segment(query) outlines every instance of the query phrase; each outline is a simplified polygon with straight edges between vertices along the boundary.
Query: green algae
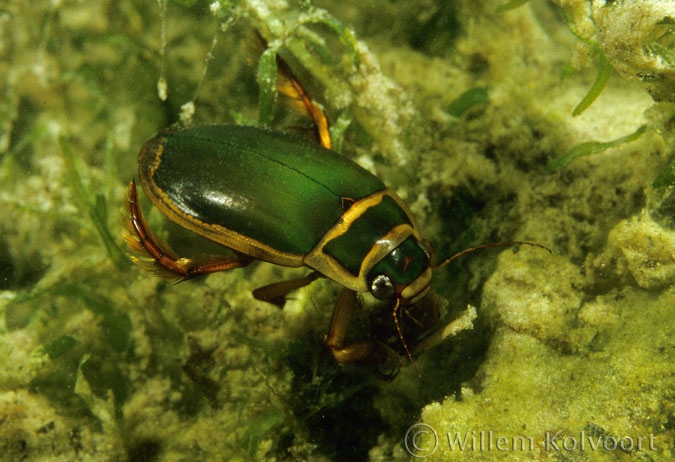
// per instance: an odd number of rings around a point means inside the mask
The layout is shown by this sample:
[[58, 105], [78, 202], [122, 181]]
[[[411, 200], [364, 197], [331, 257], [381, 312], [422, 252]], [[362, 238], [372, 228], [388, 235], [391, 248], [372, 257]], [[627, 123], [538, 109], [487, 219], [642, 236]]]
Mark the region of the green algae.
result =
[[[63, 156], [66, 170], [68, 174], [68, 182], [72, 187], [79, 207], [86, 212], [96, 229], [105, 247], [110, 258], [113, 262], [118, 270], [122, 270], [127, 269], [130, 265], [131, 261], [125, 254], [114, 238], [107, 221], [109, 217], [106, 196], [102, 194], [95, 194], [90, 191], [85, 184], [76, 164], [72, 150], [67, 140], [62, 135], [58, 140]], [[111, 169], [106, 169], [105, 173], [111, 177], [114, 175]]]
[[[37, 2], [29, 10], [14, 0], [0, 11], [0, 159], [1, 246], [0, 349], [5, 359], [0, 376], [0, 460], [145, 460], [411, 460], [403, 439], [412, 425], [425, 422], [437, 432], [439, 446], [429, 461], [458, 456], [447, 444], [447, 434], [533, 439], [534, 448], [461, 450], [462, 460], [615, 460], [619, 452], [589, 445], [653, 436], [618, 457], [667, 461], [673, 448], [672, 318], [674, 272], [670, 188], [651, 189], [651, 184], [672, 158], [672, 51], [669, 3], [651, 1], [635, 6], [627, 2], [531, 2], [500, 15], [494, 12], [504, 1], [405, 2], [168, 2], [164, 26], [157, 2]], [[135, 174], [137, 153], [144, 140], [178, 119], [184, 103], [193, 102], [195, 124], [255, 119], [276, 113], [271, 84], [258, 86], [243, 45], [251, 28], [260, 29], [272, 47], [278, 47], [339, 129], [343, 153], [373, 171], [407, 200], [440, 258], [473, 244], [523, 238], [552, 247], [555, 256], [532, 249], [486, 251], [435, 272], [434, 289], [444, 300], [444, 323], [452, 321], [470, 304], [478, 308], [473, 328], [417, 357], [424, 382], [406, 365], [393, 383], [382, 383], [359, 367], [339, 368], [322, 344], [338, 288], [324, 280], [295, 293], [282, 310], [253, 300], [251, 289], [303, 273], [262, 265], [174, 285], [122, 264], [114, 255], [123, 245], [118, 209], [125, 204], [125, 187]], [[604, 154], [545, 176], [546, 163], [590, 139], [618, 139], [643, 124], [647, 132], [631, 143], [606, 145]], [[375, 335], [397, 347], [389, 310], [363, 298], [363, 309], [351, 331], [354, 339]], [[620, 77], [607, 81], [600, 98], [575, 118], [570, 115], [596, 77], [593, 49], [569, 33], [569, 29], [598, 45]], [[489, 99], [467, 100], [460, 119], [445, 112], [470, 89], [490, 89]], [[179, 246], [188, 240], [152, 211], [148, 216], [153, 228]], [[561, 443], [586, 435], [586, 449], [545, 447], [547, 431]], [[621, 49], [612, 45], [632, 17], [639, 27], [630, 31], [638, 40]], [[156, 95], [161, 74], [166, 78], [166, 101]], [[578, 71], [559, 80], [568, 62]]]

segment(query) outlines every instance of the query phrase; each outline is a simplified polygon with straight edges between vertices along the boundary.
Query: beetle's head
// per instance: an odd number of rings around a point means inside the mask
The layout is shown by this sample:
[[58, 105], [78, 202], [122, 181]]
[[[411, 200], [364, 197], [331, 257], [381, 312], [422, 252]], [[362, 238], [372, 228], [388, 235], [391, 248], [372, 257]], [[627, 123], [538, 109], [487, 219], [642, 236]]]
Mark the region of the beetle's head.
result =
[[432, 273], [429, 252], [424, 243], [413, 236], [409, 236], [373, 267], [368, 276], [368, 285], [370, 293], [376, 298], [382, 300], [396, 299], [401, 305], [417, 304], [429, 291]]
[[432, 269], [441, 268], [460, 256], [487, 248], [510, 245], [528, 245], [542, 248], [551, 252], [548, 248], [539, 244], [523, 241], [515, 241], [484, 244], [461, 251], [436, 264], [429, 244], [411, 235], [406, 238], [371, 269], [367, 280], [370, 293], [377, 299], [394, 301], [392, 313], [396, 329], [405, 351], [417, 374], [421, 377], [403, 335], [398, 318], [399, 309], [408, 305], [415, 305], [422, 301], [429, 292], [432, 273]]
[[395, 326], [406, 353], [418, 374], [421, 377], [404, 338], [398, 319], [398, 312], [403, 306], [416, 304], [420, 301], [429, 293], [432, 274], [430, 252], [424, 242], [411, 235], [404, 240], [374, 266], [368, 274], [368, 285], [370, 293], [377, 299], [394, 301], [392, 313]]

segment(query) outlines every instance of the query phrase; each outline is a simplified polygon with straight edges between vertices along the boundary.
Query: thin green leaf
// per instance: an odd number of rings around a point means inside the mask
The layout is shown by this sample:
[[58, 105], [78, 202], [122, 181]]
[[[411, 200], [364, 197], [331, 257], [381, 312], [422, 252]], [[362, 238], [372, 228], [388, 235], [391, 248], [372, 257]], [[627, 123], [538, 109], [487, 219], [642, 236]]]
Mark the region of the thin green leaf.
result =
[[654, 180], [652, 186], [658, 188], [666, 186], [675, 183], [675, 160], [672, 160], [664, 169]]
[[93, 223], [106, 248], [108, 255], [118, 269], [126, 269], [130, 265], [131, 261], [116, 243], [107, 225], [107, 209], [105, 197], [97, 194], [95, 202], [91, 200], [91, 193], [84, 183], [70, 146], [65, 137], [61, 135], [59, 141], [70, 185], [73, 190], [75, 198], [81, 209], [86, 211]]
[[[83, 284], [61, 282], [49, 288], [34, 290], [16, 297], [12, 300], [10, 306], [25, 303], [43, 298], [51, 300], [57, 297], [65, 297], [82, 301], [87, 309], [102, 317], [105, 338], [114, 350], [122, 352], [130, 347], [132, 324], [128, 315], [115, 309], [114, 304], [107, 298], [95, 293], [88, 287]], [[69, 342], [66, 340], [58, 340], [62, 342]], [[40, 306], [46, 306], [43, 302]], [[46, 351], [51, 356], [50, 352]]]
[[59, 137], [59, 141], [68, 177], [69, 183], [74, 193], [75, 200], [77, 201], [80, 208], [86, 211], [89, 207], [89, 200], [88, 191], [82, 180], [82, 176], [75, 161], [75, 157], [67, 141], [64, 136], [60, 135]]
[[449, 114], [455, 117], [459, 117], [471, 108], [478, 104], [488, 101], [488, 87], [475, 87], [465, 92], [452, 102], [445, 110]]
[[357, 68], [360, 64], [360, 57], [358, 49], [358, 43], [353, 33], [341, 22], [336, 18], [330, 15], [326, 10], [320, 9], [316, 9], [310, 14], [306, 15], [301, 24], [309, 24], [313, 23], [318, 24], [322, 24], [330, 28], [337, 34], [340, 41], [347, 49], [351, 53], [352, 62]]
[[323, 64], [330, 66], [335, 66], [337, 63], [337, 59], [328, 47], [324, 39], [320, 35], [306, 27], [299, 27], [294, 32], [294, 36], [302, 41], [305, 47], [313, 54], [318, 57]]
[[621, 137], [609, 142], [597, 142], [595, 141], [582, 143], [574, 147], [563, 155], [551, 161], [546, 168], [546, 172], [552, 172], [565, 166], [574, 160], [581, 157], [597, 154], [615, 146], [634, 141], [641, 137], [646, 130], [646, 126], [642, 125], [634, 133]]
[[613, 68], [607, 60], [605, 55], [602, 51], [598, 49], [599, 56], [598, 57], [598, 74], [590, 90], [582, 100], [575, 108], [572, 113], [573, 117], [579, 115], [585, 111], [595, 100], [600, 94], [604, 88], [613, 70]]
[[495, 12], [500, 13], [502, 13], [516, 8], [523, 5], [529, 1], [530, 0], [510, 0], [496, 8]]
[[253, 455], [257, 452], [259, 446], [263, 439], [269, 436], [270, 431], [282, 424], [287, 418], [286, 414], [280, 409], [276, 407], [272, 407], [264, 412], [250, 419], [246, 430], [241, 437], [243, 443]]
[[336, 121], [331, 125], [329, 129], [333, 146], [332, 149], [340, 154], [342, 151], [342, 145], [344, 138], [344, 134], [347, 129], [351, 124], [353, 120], [353, 114], [349, 111], [342, 111], [339, 115]]
[[102, 324], [104, 331], [104, 336], [114, 350], [122, 352], [126, 350], [130, 344], [130, 338], [132, 326], [128, 315], [115, 309], [113, 304], [106, 298], [94, 293], [84, 285], [78, 284], [63, 283], [56, 286], [49, 290], [52, 296], [62, 296], [80, 299], [85, 303], [86, 308], [90, 310], [94, 313], [101, 316], [103, 320]]
[[668, 63], [671, 67], [675, 67], [675, 52], [671, 51], [671, 49], [655, 41], [655, 42], [651, 43], [647, 48], [651, 53], [659, 56]]
[[259, 116], [258, 121], [260, 125], [268, 125], [273, 121], [276, 106], [277, 92], [276, 84], [277, 78], [277, 57], [278, 47], [269, 47], [264, 51], [259, 60], [258, 69], [259, 95]]
[[46, 125], [40, 125], [32, 129], [21, 138], [7, 151], [7, 155], [14, 155], [19, 153], [28, 146], [33, 144], [37, 140], [49, 134], [51, 129]]
[[76, 346], [81, 341], [71, 336], [67, 335], [63, 335], [46, 344], [42, 347], [42, 351], [48, 355], [50, 359], [54, 360], [58, 358], [66, 353]]

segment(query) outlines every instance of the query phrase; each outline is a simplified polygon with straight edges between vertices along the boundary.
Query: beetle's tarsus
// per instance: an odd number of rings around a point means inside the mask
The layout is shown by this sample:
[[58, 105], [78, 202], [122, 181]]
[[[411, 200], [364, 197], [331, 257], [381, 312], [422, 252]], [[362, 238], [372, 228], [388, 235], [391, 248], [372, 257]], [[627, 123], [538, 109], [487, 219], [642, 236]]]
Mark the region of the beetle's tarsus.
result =
[[384, 381], [391, 381], [398, 375], [401, 365], [401, 357], [392, 349], [386, 345], [380, 342], [373, 342], [375, 347], [375, 348], [369, 357], [362, 361], [366, 366], [370, 366], [374, 374], [380, 379]]
[[332, 343], [327, 340], [327, 344], [336, 362], [341, 365], [345, 365], [355, 363], [370, 368], [377, 377], [386, 381], [392, 380], [398, 374], [400, 366], [400, 360], [398, 355], [389, 347], [381, 342], [373, 340], [362, 340], [354, 342], [344, 346], [339, 346]]

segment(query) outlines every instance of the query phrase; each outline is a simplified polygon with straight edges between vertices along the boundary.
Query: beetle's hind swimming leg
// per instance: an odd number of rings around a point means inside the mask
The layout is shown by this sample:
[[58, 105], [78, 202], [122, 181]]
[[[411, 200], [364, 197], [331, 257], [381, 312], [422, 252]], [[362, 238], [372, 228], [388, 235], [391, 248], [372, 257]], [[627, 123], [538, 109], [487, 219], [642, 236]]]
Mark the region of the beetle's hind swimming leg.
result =
[[[332, 149], [332, 143], [328, 120], [321, 106], [314, 102], [297, 78], [288, 63], [277, 52], [275, 60], [277, 69], [276, 82], [276, 90], [279, 95], [285, 97], [285, 104], [294, 112], [311, 119], [316, 140], [321, 146], [327, 149]], [[267, 41], [257, 30], [246, 43], [250, 53], [250, 64], [252, 68], [258, 68], [260, 56], [267, 50], [269, 50]]]
[[131, 258], [140, 263], [149, 263], [149, 269], [161, 276], [178, 281], [192, 278], [200, 275], [243, 267], [249, 264], [253, 258], [238, 254], [234, 257], [202, 261], [178, 257], [174, 251], [165, 243], [160, 240], [148, 226], [139, 203], [135, 182], [131, 180], [127, 192], [128, 197], [126, 214], [124, 220], [128, 232], [124, 236], [127, 243], [134, 254]]

